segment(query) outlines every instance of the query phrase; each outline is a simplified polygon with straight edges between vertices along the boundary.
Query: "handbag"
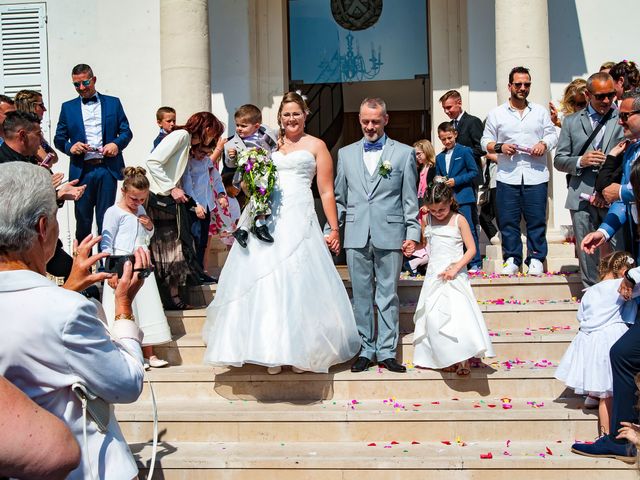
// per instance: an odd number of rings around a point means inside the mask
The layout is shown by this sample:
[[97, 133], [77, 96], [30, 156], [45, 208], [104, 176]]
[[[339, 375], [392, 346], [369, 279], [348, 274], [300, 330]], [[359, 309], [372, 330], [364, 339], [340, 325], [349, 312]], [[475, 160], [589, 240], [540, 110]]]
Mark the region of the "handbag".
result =
[[[149, 197], [148, 202], [149, 207], [160, 210], [168, 214], [175, 216], [177, 215], [177, 203], [174, 198], [170, 195], [162, 195], [158, 194], [150, 193]], [[196, 207], [197, 205], [194, 199], [186, 194], [188, 201], [184, 204], [187, 209], [191, 209]]]

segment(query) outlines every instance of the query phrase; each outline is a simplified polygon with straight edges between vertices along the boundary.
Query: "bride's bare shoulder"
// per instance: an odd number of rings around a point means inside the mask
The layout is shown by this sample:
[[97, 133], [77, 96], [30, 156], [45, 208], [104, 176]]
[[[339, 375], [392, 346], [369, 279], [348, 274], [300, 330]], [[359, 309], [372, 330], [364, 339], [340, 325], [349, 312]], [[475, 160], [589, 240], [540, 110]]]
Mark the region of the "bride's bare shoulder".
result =
[[317, 137], [310, 135], [306, 135], [305, 139], [307, 148], [311, 151], [316, 155], [321, 152], [327, 149], [325, 142], [321, 139]]

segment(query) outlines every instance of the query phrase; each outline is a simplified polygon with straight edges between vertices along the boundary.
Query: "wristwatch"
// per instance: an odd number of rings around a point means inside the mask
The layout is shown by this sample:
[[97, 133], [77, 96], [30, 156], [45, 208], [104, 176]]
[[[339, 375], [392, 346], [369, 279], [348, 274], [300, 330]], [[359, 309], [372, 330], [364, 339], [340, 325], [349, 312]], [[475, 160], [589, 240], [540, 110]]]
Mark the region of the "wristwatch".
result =
[[495, 143], [494, 148], [495, 153], [502, 153], [502, 151], [503, 143]]
[[632, 286], [633, 288], [636, 284], [636, 282], [629, 274], [629, 270], [626, 270], [624, 274], [624, 278], [629, 282], [630, 282]]

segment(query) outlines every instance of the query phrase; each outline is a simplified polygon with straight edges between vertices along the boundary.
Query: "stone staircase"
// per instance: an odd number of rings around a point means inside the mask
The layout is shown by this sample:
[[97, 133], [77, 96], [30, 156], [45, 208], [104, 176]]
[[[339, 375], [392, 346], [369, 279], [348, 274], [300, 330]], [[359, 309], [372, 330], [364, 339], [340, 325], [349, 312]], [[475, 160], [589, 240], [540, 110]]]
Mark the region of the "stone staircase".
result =
[[[175, 341], [156, 350], [173, 366], [149, 372], [157, 397], [161, 432], [155, 479], [366, 479], [370, 480], [442, 478], [461, 479], [512, 479], [637, 478], [637, 470], [619, 461], [592, 459], [571, 454], [570, 445], [576, 440], [592, 441], [598, 433], [595, 413], [581, 409], [582, 400], [553, 378], [555, 367], [576, 332], [576, 312], [581, 285], [577, 275], [539, 277], [475, 277], [471, 283], [489, 327], [497, 356], [482, 367], [473, 368], [469, 378], [412, 367], [412, 318], [422, 281], [409, 279], [400, 281], [402, 343], [397, 355], [408, 367], [408, 374], [395, 374], [376, 368], [354, 375], [346, 364], [334, 366], [328, 374], [294, 374], [289, 370], [272, 377], [261, 367], [248, 365], [242, 368], [214, 368], [202, 365], [204, 347], [200, 335], [206, 310], [167, 313]], [[117, 418], [145, 477], [151, 452], [152, 421], [149, 393], [146, 387], [138, 403], [116, 407]], [[215, 293], [214, 286], [204, 288], [209, 301]], [[349, 290], [350, 284], [343, 269], [339, 269]]]

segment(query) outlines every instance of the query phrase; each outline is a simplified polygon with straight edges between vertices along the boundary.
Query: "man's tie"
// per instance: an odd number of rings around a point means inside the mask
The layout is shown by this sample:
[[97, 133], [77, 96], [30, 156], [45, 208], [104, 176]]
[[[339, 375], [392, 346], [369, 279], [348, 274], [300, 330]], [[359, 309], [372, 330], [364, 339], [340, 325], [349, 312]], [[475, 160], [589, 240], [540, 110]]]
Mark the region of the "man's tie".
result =
[[373, 152], [382, 150], [383, 146], [382, 142], [379, 140], [375, 142], [365, 142], [364, 145], [364, 151], [367, 152]]
[[85, 104], [97, 102], [97, 96], [95, 95], [89, 98], [82, 98], [81, 100], [83, 104]]
[[457, 119], [454, 119], [452, 122], [453, 127], [457, 130], [458, 128], [458, 123], [459, 123]]

